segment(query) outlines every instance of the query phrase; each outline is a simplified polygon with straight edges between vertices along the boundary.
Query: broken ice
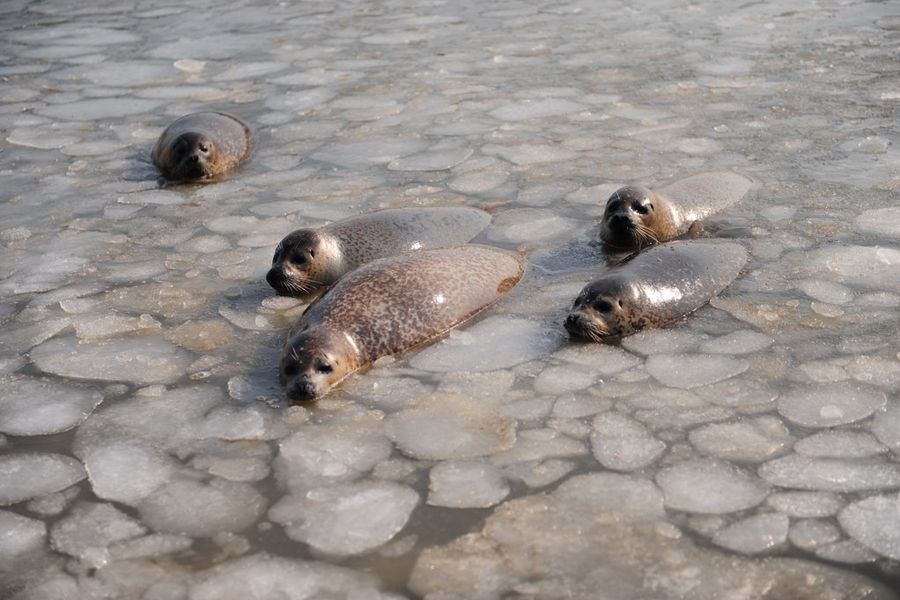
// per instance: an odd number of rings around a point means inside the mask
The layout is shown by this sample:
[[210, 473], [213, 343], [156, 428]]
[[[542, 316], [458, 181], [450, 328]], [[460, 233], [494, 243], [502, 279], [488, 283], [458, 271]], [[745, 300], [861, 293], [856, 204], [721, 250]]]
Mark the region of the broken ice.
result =
[[[839, 600], [896, 599], [900, 365], [896, 345], [900, 284], [899, 151], [892, 119], [900, 94], [894, 77], [899, 18], [894, 3], [851, 0], [797, 8], [769, 3], [654, 3], [652, 10], [613, 10], [600, 3], [434, 3], [273, 3], [264, 9], [243, 0], [221, 0], [214, 10], [171, 4], [110, 11], [102, 3], [18, 2], [3, 11], [0, 162], [5, 194], [0, 214], [0, 589], [17, 600], [56, 598], [143, 598], [147, 600], [380, 599], [595, 598], [599, 589], [622, 600], [782, 595]], [[276, 244], [287, 232], [385, 208], [468, 205], [489, 211], [492, 223], [475, 241], [528, 254], [523, 280], [504, 300], [440, 340], [352, 377], [336, 394], [309, 406], [286, 406], [276, 363], [285, 334], [306, 306], [273, 295], [263, 280]], [[703, 224], [699, 236], [736, 238], [753, 256], [739, 279], [706, 307], [668, 328], [650, 329], [610, 344], [573, 344], [559, 323], [584, 282], [608, 269], [609, 249], [596, 245], [597, 222], [612, 191], [629, 184], [657, 188], [689, 174], [732, 170], [755, 180], [753, 194]], [[257, 142], [253, 157], [230, 177], [209, 185], [158, 185], [149, 153], [163, 126], [196, 109], [229, 111], [251, 123]]]
[[103, 399], [102, 393], [45, 380], [26, 378], [10, 378], [0, 381], [0, 431], [13, 435], [40, 435], [56, 433], [68, 430], [82, 422]]
[[309, 544], [314, 548], [324, 553], [344, 556], [363, 553], [386, 543], [402, 529], [419, 500], [418, 494], [410, 488], [390, 482], [361, 482], [314, 489], [303, 496], [284, 496], [270, 511], [270, 519], [283, 524], [289, 537]]
[[0, 457], [0, 505], [9, 505], [64, 489], [84, 479], [86, 475], [81, 463], [70, 457], [58, 454], [42, 453], [13, 453]]

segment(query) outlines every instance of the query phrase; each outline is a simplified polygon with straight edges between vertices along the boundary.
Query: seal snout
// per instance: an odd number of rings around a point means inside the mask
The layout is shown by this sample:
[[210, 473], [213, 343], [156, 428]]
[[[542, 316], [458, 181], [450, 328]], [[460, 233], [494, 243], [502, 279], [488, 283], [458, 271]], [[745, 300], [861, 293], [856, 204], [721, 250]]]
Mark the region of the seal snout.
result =
[[570, 336], [585, 339], [591, 339], [590, 328], [586, 322], [583, 314], [579, 311], [577, 312], [571, 312], [566, 318], [564, 322], [564, 327]]
[[613, 229], [617, 230], [628, 229], [635, 229], [635, 225], [631, 218], [626, 214], [618, 213], [610, 216], [608, 220], [609, 226]]
[[280, 291], [284, 284], [286, 279], [286, 275], [281, 265], [275, 265], [267, 272], [266, 279], [270, 286]]
[[576, 304], [568, 315], [563, 323], [564, 327], [571, 337], [596, 342], [602, 342], [610, 333], [608, 325], [602, 316], [594, 314], [593, 310], [589, 308], [586, 309], [583, 304], [580, 307], [577, 299]]
[[287, 387], [286, 393], [289, 399], [294, 402], [301, 402], [315, 400], [319, 396], [318, 389], [315, 383], [310, 379], [308, 375], [300, 375], [293, 380]]
[[567, 331], [572, 335], [578, 335], [581, 328], [580, 323], [581, 318], [579, 314], [574, 313], [570, 313], [566, 318], [564, 322], [564, 326]]

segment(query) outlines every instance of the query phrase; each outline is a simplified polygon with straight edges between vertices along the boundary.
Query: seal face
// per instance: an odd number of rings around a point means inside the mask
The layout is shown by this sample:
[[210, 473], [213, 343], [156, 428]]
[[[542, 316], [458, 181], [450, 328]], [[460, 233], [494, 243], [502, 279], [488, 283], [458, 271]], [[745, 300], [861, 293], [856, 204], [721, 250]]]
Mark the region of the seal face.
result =
[[349, 269], [343, 257], [339, 242], [326, 232], [309, 229], [301, 229], [293, 232], [284, 238], [275, 251], [271, 267], [266, 276], [267, 283], [281, 295], [307, 299], [315, 298]]
[[608, 200], [600, 224], [600, 239], [609, 247], [618, 250], [636, 250], [672, 240], [687, 233], [691, 226], [710, 215], [729, 207], [743, 198], [752, 187], [752, 181], [744, 176], [730, 172], [711, 172], [680, 179], [656, 190], [635, 186], [626, 186], [613, 193]]
[[420, 207], [383, 210], [333, 223], [317, 229], [299, 229], [286, 236], [275, 250], [271, 267], [266, 277], [267, 281], [279, 294], [309, 300], [319, 295], [347, 272], [375, 259], [423, 249], [458, 245], [469, 241], [485, 228], [490, 221], [490, 216], [482, 210], [466, 207]]
[[362, 359], [358, 348], [351, 338], [321, 327], [315, 327], [301, 330], [289, 340], [289, 344], [285, 347], [280, 366], [280, 381], [286, 388], [286, 394], [293, 402], [316, 399], [351, 373], [360, 368]]
[[747, 260], [746, 250], [737, 243], [714, 241], [682, 241], [661, 245], [641, 253], [635, 254], [585, 286], [574, 302], [564, 326], [571, 336], [592, 341], [601, 341], [631, 334], [647, 327], [664, 325], [677, 321], [702, 306], [731, 283], [737, 277]]
[[201, 182], [214, 180], [247, 160], [252, 150], [253, 140], [249, 127], [238, 118], [225, 113], [211, 112], [201, 112], [186, 115], [173, 122], [161, 135], [151, 153], [151, 158], [165, 179], [174, 182]]
[[573, 308], [564, 323], [566, 330], [573, 336], [598, 342], [608, 337], [612, 338], [626, 335], [634, 330], [633, 316], [640, 314], [637, 305], [636, 290], [628, 284], [627, 279], [612, 276], [593, 282], [585, 287], [573, 303]]
[[280, 359], [280, 379], [292, 401], [304, 401], [319, 398], [351, 373], [368, 366], [381, 357], [400, 353], [436, 340], [497, 301], [519, 282], [523, 272], [523, 257], [501, 249], [473, 245], [427, 250], [379, 259], [364, 265], [346, 275], [307, 309], [289, 335]]
[[672, 238], [676, 235], [679, 220], [666, 201], [645, 187], [627, 186], [616, 191], [609, 197], [601, 223], [601, 238], [607, 245], [619, 249], [638, 249], [657, 244]]

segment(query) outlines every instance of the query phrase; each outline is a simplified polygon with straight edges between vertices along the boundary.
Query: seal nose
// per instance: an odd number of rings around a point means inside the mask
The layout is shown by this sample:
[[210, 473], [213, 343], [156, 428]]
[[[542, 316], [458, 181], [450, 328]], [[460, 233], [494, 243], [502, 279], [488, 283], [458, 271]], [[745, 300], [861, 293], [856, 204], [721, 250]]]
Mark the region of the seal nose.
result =
[[575, 333], [579, 329], [578, 325], [579, 319], [579, 315], [572, 313], [567, 316], [564, 322], [564, 326], [566, 330], [570, 333]]
[[611, 226], [620, 227], [620, 228], [631, 227], [632, 225], [631, 219], [627, 215], [621, 214], [616, 214], [611, 217], [609, 221]]
[[189, 161], [192, 163], [198, 163], [200, 158], [198, 154], [196, 153], [192, 153], [189, 157]]
[[273, 266], [268, 272], [266, 276], [266, 280], [270, 286], [277, 289], [281, 283], [283, 283], [285, 276], [283, 269], [279, 266]]
[[288, 387], [286, 392], [289, 399], [294, 402], [299, 402], [308, 401], [316, 399], [318, 395], [318, 391], [315, 384], [311, 381], [307, 375], [301, 375], [294, 379]]

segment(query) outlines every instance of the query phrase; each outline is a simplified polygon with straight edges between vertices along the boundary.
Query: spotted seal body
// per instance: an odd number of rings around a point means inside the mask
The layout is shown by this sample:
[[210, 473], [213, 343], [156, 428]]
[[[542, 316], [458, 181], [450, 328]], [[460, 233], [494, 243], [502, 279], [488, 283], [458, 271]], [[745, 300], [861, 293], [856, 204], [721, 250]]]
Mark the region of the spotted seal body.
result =
[[683, 235], [697, 222], [738, 202], [752, 188], [752, 181], [744, 176], [730, 172], [712, 172], [684, 178], [656, 190], [638, 186], [626, 186], [613, 193], [608, 200], [600, 225], [600, 238], [607, 245], [618, 250], [635, 250], [655, 244], [667, 242]]
[[308, 300], [314, 298], [346, 273], [372, 260], [416, 250], [459, 245], [468, 242], [487, 226], [491, 217], [482, 210], [466, 207], [413, 207], [383, 210], [336, 222], [317, 229], [299, 229], [286, 236], [277, 247], [266, 280], [279, 294]]
[[628, 335], [642, 329], [672, 323], [701, 307], [726, 287], [737, 277], [747, 260], [746, 250], [738, 243], [710, 240], [669, 242], [633, 256], [587, 284], [576, 299], [564, 325], [572, 336], [598, 341], [604, 338]]
[[229, 114], [217, 112], [199, 112], [186, 115], [178, 119], [166, 128], [157, 141], [151, 153], [152, 160], [166, 180], [173, 182], [201, 182], [214, 180], [246, 161], [253, 150], [253, 138], [251, 130], [243, 121]]
[[381, 357], [396, 354], [433, 341], [494, 303], [519, 282], [523, 272], [524, 261], [521, 256], [501, 249], [473, 245], [451, 248], [426, 250], [375, 260], [349, 273], [309, 307], [292, 330], [283, 350], [280, 362], [280, 378], [288, 397], [295, 401], [312, 400], [322, 396], [348, 375], [369, 365]]

